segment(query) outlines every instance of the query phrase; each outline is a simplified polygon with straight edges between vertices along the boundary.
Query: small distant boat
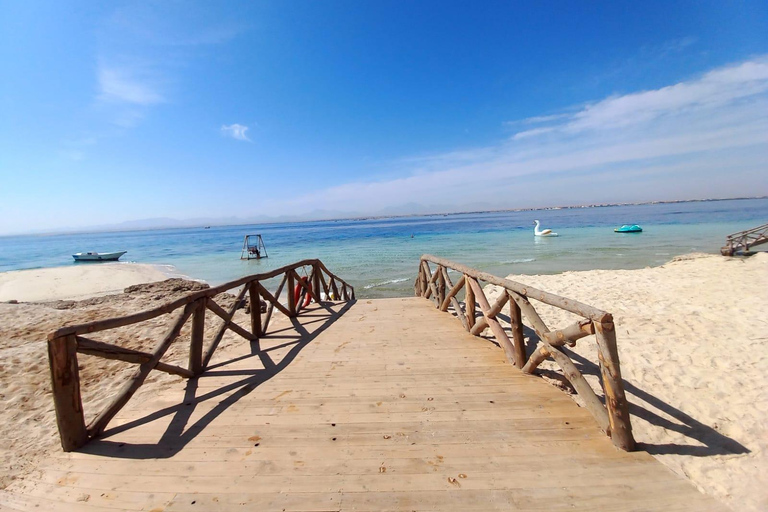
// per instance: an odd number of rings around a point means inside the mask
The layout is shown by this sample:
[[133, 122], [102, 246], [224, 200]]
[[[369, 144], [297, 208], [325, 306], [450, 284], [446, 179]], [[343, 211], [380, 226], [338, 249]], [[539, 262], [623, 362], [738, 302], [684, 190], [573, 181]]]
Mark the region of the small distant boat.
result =
[[72, 255], [75, 261], [116, 261], [123, 255], [128, 251], [120, 251], [118, 252], [105, 253], [91, 252], [85, 252], [77, 253]]
[[538, 219], [534, 221], [535, 226], [534, 231], [534, 235], [537, 237], [555, 237], [559, 236], [558, 234], [549, 229], [540, 230], [540, 223]]
[[636, 224], [632, 225], [622, 225], [621, 227], [617, 228], [614, 229], [614, 232], [619, 233], [638, 233], [643, 231], [642, 227]]

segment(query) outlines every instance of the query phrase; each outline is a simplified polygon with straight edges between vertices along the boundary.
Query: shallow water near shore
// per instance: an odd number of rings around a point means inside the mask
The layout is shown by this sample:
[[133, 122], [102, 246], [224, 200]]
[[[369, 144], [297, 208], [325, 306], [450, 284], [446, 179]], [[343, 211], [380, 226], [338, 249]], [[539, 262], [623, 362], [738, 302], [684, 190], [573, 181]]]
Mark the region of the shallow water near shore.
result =
[[[163, 265], [167, 273], [184, 275], [216, 285], [246, 275], [264, 272], [306, 258], [320, 258], [331, 270], [354, 286], [359, 298], [408, 296], [412, 292], [420, 255], [426, 253], [437, 255], [501, 276], [511, 274], [550, 274], [575, 270], [604, 269], [630, 269], [661, 265], [678, 255], [693, 252], [718, 253], [728, 234], [768, 222], [768, 199], [750, 199], [549, 210], [420, 216], [380, 219], [327, 221], [120, 232], [0, 237], [0, 271], [60, 266], [73, 264], [71, 256], [74, 252], [128, 250], [122, 261]], [[245, 261], [239, 259], [244, 234], [263, 234], [269, 258]], [[533, 219], [560, 235], [555, 238], [534, 238]], [[638, 234], [617, 234], [612, 231], [618, 225], [639, 223], [645, 231]]]

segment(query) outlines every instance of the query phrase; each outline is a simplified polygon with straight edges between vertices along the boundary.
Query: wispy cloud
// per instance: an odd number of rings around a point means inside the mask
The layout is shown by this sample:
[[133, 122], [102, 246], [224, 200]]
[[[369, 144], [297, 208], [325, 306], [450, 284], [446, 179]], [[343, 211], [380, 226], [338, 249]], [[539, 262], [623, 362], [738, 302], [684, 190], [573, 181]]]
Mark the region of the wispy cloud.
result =
[[250, 127], [235, 123], [230, 125], [223, 125], [221, 128], [221, 133], [226, 136], [242, 141], [251, 141], [248, 137], [246, 133]]
[[125, 103], [142, 106], [147, 106], [161, 103], [166, 100], [148, 77], [128, 68], [113, 67], [101, 65], [98, 70], [98, 79], [100, 92], [98, 97], [102, 101], [112, 103]]
[[[764, 58], [712, 71], [706, 74], [701, 79], [680, 83], [659, 89], [609, 98], [587, 106], [572, 115], [565, 116], [564, 122], [546, 131], [558, 131], [574, 133], [586, 130], [604, 130], [657, 121], [662, 117], [686, 116], [706, 111], [713, 111], [717, 114], [725, 114], [719, 111], [725, 107], [736, 107], [739, 100], [753, 98], [768, 91], [768, 59]], [[518, 132], [514, 137], [519, 138], [542, 133], [539, 128], [534, 130]]]
[[459, 211], [467, 204], [481, 203], [494, 208], [613, 201], [766, 194], [765, 163], [768, 159], [768, 55], [712, 70], [699, 77], [657, 89], [606, 98], [584, 106], [578, 110], [535, 117], [523, 123], [541, 125], [517, 133], [500, 144], [414, 159], [410, 170], [398, 178], [373, 182], [356, 182], [343, 184], [290, 200], [291, 211], [319, 209], [324, 204], [344, 204], [351, 210], [370, 212], [397, 204], [424, 203], [426, 197]]

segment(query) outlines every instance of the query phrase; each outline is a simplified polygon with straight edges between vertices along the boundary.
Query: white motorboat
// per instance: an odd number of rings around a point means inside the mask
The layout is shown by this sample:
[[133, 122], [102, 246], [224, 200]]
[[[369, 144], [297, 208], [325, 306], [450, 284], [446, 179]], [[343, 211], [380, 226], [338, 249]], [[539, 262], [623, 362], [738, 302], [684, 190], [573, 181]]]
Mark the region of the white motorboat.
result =
[[93, 252], [85, 252], [77, 253], [72, 255], [75, 261], [116, 261], [123, 255], [128, 251], [120, 251], [118, 252], [103, 253]]

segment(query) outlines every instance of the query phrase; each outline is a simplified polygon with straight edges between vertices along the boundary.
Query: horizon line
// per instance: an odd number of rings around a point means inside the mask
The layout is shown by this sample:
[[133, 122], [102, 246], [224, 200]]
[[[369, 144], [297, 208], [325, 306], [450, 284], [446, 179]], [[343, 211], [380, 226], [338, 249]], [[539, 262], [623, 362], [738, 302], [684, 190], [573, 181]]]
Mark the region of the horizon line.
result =
[[[368, 220], [457, 215], [466, 215], [488, 213], [518, 212], [610, 207], [629, 206], [639, 206], [657, 204], [666, 204], [768, 199], [768, 195], [750, 196], [719, 198], [705, 198], [670, 200], [656, 200], [635, 202], [599, 203], [568, 205], [557, 205], [538, 207], [477, 210], [462, 211], [381, 215], [368, 215], [344, 217], [322, 218], [288, 221], [248, 222], [228, 224], [218, 224], [214, 221], [210, 225], [200, 224], [192, 224], [184, 226], [162, 226], [127, 229], [87, 229], [81, 230], [64, 228], [58, 231], [35, 232], [8, 234], [0, 234], [0, 238], [5, 238], [27, 236], [50, 236], [84, 234], [111, 233], [127, 233], [143, 231], [185, 229], [213, 227], [227, 227], [246, 226], [256, 224], [271, 226], [283, 224], [299, 224], [315, 222], [361, 221]], [[136, 222], [142, 219], [124, 221], [124, 223]], [[184, 220], [170, 219], [184, 223]]]

